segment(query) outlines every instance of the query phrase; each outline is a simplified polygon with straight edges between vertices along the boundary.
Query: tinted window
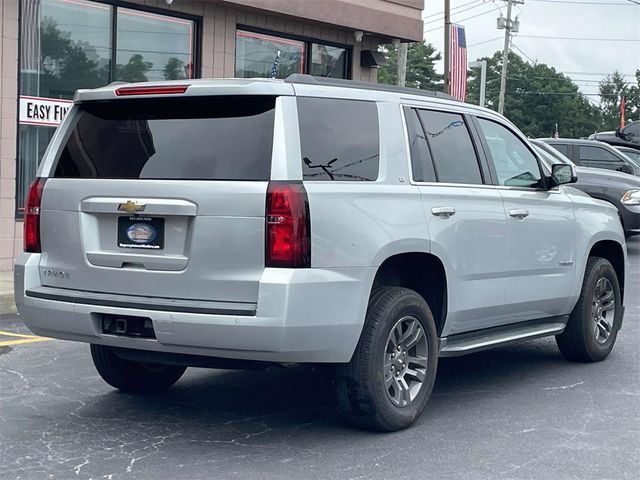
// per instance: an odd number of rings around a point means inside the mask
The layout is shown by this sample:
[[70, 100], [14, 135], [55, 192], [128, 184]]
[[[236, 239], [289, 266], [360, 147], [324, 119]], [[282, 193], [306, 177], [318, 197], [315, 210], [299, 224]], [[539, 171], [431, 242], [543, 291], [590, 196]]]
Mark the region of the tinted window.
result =
[[407, 125], [408, 138], [412, 167], [412, 176], [415, 181], [423, 182], [436, 180], [433, 164], [426, 139], [419, 120], [416, 110], [409, 107], [405, 107], [405, 114]]
[[379, 163], [379, 134], [377, 106], [372, 102], [332, 99], [298, 98], [298, 108], [303, 174], [304, 180], [371, 181], [377, 179]]
[[271, 97], [245, 97], [230, 97], [148, 100], [126, 100], [103, 103], [85, 104], [61, 154], [55, 173], [56, 177], [170, 179], [268, 180], [270, 173], [275, 98]]
[[542, 178], [536, 157], [522, 141], [512, 132], [500, 124], [484, 119], [478, 119], [479, 125], [489, 147], [491, 157], [498, 179], [499, 185], [522, 187], [539, 187]]
[[604, 162], [619, 162], [623, 161], [618, 158], [611, 152], [602, 147], [594, 146], [580, 145], [580, 158], [581, 162], [587, 161]]
[[483, 183], [474, 147], [471, 140], [469, 132], [462, 116], [458, 114], [439, 112], [424, 110], [419, 110], [419, 116], [429, 147], [434, 164], [437, 178], [439, 182], [450, 183], [479, 184]]
[[636, 121], [638, 122], [634, 122], [623, 129], [622, 131], [625, 137], [625, 139], [629, 140], [633, 139], [636, 140], [638, 136], [639, 138], [640, 136], [640, 121]]
[[569, 145], [565, 144], [551, 143], [550, 146], [558, 151], [564, 155], [568, 157], [569, 155]]

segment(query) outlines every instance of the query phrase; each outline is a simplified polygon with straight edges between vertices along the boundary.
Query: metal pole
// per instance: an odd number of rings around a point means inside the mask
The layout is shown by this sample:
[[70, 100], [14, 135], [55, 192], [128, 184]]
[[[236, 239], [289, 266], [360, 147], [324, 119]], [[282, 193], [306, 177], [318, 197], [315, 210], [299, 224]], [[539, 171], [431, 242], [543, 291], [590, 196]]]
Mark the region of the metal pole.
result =
[[486, 102], [485, 103], [486, 96], [486, 83], [487, 65], [487, 61], [482, 59], [481, 64], [481, 75], [480, 94], [479, 105], [485, 108]]
[[468, 68], [480, 68], [481, 71], [480, 76], [480, 92], [479, 105], [483, 107], [485, 106], [486, 88], [486, 74], [487, 64], [486, 60], [470, 62], [468, 64]]
[[396, 85], [404, 87], [406, 83], [406, 71], [407, 63], [408, 47], [408, 43], [400, 43], [398, 47], [397, 56], [398, 59], [397, 64], [397, 74]]
[[444, 39], [444, 92], [448, 94], [450, 93], [450, 74], [449, 70], [450, 60], [450, 24], [451, 26], [450, 17], [450, 0], [445, 0], [444, 7], [444, 27], [445, 32]]
[[503, 53], [501, 80], [499, 98], [498, 113], [503, 114], [504, 110], [504, 106], [506, 86], [506, 82], [508, 58], [510, 36], [511, 24], [511, 20], [512, 0], [508, 0], [507, 15], [505, 29], [505, 33]]

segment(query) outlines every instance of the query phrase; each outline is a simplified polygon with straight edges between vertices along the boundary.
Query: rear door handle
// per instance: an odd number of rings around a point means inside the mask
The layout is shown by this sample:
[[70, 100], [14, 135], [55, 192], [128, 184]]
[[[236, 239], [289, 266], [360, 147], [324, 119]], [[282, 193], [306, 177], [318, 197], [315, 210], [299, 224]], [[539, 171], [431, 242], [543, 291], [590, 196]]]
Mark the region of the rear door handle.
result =
[[455, 214], [456, 212], [455, 208], [451, 207], [433, 207], [431, 210], [433, 215], [445, 218], [447, 218]]
[[512, 209], [508, 211], [510, 216], [518, 219], [522, 219], [526, 218], [529, 214], [529, 211], [525, 209]]

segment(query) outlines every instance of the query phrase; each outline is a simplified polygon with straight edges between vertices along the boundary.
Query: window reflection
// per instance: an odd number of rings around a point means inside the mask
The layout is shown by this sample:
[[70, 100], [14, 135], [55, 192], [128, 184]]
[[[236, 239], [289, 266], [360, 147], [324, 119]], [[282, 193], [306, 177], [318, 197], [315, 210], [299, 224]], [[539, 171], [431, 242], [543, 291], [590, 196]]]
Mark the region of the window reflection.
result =
[[123, 8], [119, 8], [117, 22], [116, 80], [131, 82], [163, 80], [175, 80], [193, 77], [192, 53], [193, 37], [193, 22], [187, 20]]
[[289, 75], [296, 73], [304, 73], [305, 51], [305, 42], [245, 31], [239, 30], [236, 33], [236, 59], [235, 76], [242, 78], [285, 78]]
[[346, 68], [347, 50], [344, 48], [312, 43], [311, 68], [311, 74], [317, 76], [339, 78], [346, 78]]

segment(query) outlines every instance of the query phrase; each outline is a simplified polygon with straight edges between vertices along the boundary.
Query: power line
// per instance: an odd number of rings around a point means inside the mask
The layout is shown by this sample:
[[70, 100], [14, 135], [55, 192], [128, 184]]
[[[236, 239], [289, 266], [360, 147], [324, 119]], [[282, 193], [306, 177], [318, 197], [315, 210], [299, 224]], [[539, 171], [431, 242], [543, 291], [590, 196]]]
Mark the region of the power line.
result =
[[635, 0], [626, 0], [629, 1], [631, 3], [638, 5], [640, 5], [640, 2], [639, 2]]
[[[477, 2], [482, 2], [485, 0], [473, 0], [471, 1], [461, 5], [456, 6], [451, 8], [451, 11], [459, 9]], [[424, 19], [436, 16], [440, 16], [444, 15], [444, 11], [439, 12], [427, 15], [426, 15], [422, 18]]]
[[[499, 6], [497, 7], [492, 9], [473, 16], [461, 19], [458, 19], [457, 22], [462, 22], [479, 17], [486, 14], [491, 13], [503, 7]], [[431, 32], [444, 28], [444, 25], [428, 30], [424, 31], [425, 34]]]
[[[485, 3], [480, 3], [454, 13], [454, 15], [457, 15], [472, 9], [485, 5]], [[425, 26], [427, 24], [441, 22], [443, 19], [443, 17], [439, 18], [438, 18], [424, 22]]]
[[640, 42], [640, 39], [609, 38], [600, 38], [578, 37], [549, 36], [543, 35], [519, 35], [519, 38], [525, 38], [548, 39], [573, 40], [584, 41], [608, 41], [631, 42]]
[[[615, 6], [632, 6], [625, 3], [619, 2], [607, 2], [593, 1], [571, 0], [528, 0], [533, 2], [554, 3], [570, 4], [591, 5], [595, 5], [600, 6], [604, 5]], [[634, 0], [630, 3], [636, 3]], [[637, 4], [640, 5], [640, 3]]]
[[499, 37], [497, 37], [479, 42], [473, 44], [467, 45], [467, 48], [475, 47], [476, 46], [491, 42], [497, 40], [504, 38], [501, 36]]
[[525, 56], [525, 57], [531, 61], [531, 63], [536, 63], [536, 61], [535, 61], [525, 53], [525, 52], [512, 42], [512, 46]]

